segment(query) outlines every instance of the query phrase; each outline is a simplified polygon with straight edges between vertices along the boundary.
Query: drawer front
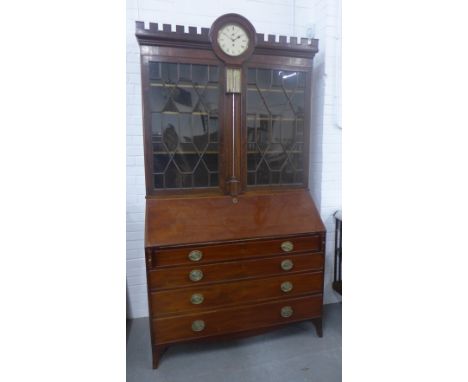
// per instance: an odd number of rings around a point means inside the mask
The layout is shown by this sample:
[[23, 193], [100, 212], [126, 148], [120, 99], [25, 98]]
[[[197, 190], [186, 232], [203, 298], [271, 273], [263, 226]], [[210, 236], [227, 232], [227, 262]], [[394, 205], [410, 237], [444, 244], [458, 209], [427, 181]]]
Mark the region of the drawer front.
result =
[[314, 273], [308, 273], [284, 275], [260, 279], [256, 279], [234, 282], [187, 288], [176, 289], [157, 292], [152, 292], [151, 296], [152, 316], [157, 317], [165, 315], [191, 311], [196, 310], [200, 311], [228, 305], [236, 305], [271, 299], [275, 299], [320, 292], [322, 291], [323, 279], [323, 272], [316, 272]]
[[174, 317], [161, 318], [151, 320], [155, 343], [161, 344], [206, 337], [222, 334], [234, 333], [278, 325], [296, 321], [300, 321], [320, 316], [322, 307], [322, 295], [286, 299], [279, 301], [234, 308]]
[[163, 266], [191, 264], [195, 263], [199, 264], [237, 259], [266, 256], [309, 251], [310, 252], [322, 251], [321, 239], [319, 234], [310, 236], [298, 237], [272, 240], [259, 240], [219, 245], [203, 246], [194, 246], [170, 249], [159, 249], [153, 250], [151, 261], [153, 267]]
[[[196, 264], [188, 266], [155, 269], [149, 272], [149, 285], [151, 289], [159, 289], [198, 285], [202, 284], [248, 278], [288, 273], [311, 270], [318, 270], [323, 269], [324, 257], [322, 253], [313, 253], [309, 254], [292, 254], [267, 258], [234, 262], [228, 262], [202, 265]], [[201, 280], [197, 281], [190, 280], [190, 272], [194, 270], [201, 270], [203, 275]]]

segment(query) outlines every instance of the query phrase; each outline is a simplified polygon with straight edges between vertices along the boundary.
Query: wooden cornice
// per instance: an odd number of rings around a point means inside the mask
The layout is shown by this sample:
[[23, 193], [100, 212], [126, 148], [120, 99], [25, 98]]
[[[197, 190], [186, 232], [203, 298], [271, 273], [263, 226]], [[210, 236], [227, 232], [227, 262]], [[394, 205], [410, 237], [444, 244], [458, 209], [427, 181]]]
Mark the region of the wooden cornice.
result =
[[[212, 50], [209, 34], [210, 28], [201, 28], [201, 33], [197, 33], [197, 28], [192, 26], [188, 26], [188, 32], [185, 32], [185, 27], [177, 24], [174, 32], [170, 24], [163, 24], [160, 31], [157, 23], [150, 23], [148, 29], [145, 29], [144, 22], [136, 21], [136, 32], [135, 34], [140, 45], [181, 47], [185, 48], [206, 49]], [[290, 37], [288, 42], [287, 36], [280, 35], [277, 42], [276, 35], [269, 34], [265, 40], [265, 34], [257, 33], [257, 41], [254, 54], [277, 55], [293, 57], [313, 58], [318, 51], [318, 40], [316, 39]]]

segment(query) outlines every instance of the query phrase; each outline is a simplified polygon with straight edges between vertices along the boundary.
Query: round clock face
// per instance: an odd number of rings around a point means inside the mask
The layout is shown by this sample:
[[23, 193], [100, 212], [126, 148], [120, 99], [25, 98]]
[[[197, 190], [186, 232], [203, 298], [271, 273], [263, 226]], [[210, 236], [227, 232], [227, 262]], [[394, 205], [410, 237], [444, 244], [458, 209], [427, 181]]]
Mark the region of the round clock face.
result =
[[218, 33], [217, 40], [220, 47], [223, 52], [231, 56], [239, 56], [245, 52], [249, 46], [249, 38], [247, 32], [243, 28], [236, 24], [226, 24], [225, 26], [221, 27]]

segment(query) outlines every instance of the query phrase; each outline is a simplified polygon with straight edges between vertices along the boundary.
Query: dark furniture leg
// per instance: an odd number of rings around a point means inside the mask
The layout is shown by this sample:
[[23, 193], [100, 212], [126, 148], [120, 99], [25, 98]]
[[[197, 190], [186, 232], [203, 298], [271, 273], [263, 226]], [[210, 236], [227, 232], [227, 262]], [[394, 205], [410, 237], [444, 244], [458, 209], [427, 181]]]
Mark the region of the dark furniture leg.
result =
[[157, 369], [159, 365], [160, 359], [164, 353], [167, 349], [167, 346], [163, 346], [161, 345], [159, 346], [154, 344], [152, 353], [153, 357], [153, 369]]
[[341, 216], [335, 212], [334, 217], [335, 215], [335, 243], [334, 266], [334, 280], [332, 284], [333, 289], [340, 294], [342, 294], [342, 223]]
[[315, 325], [316, 331], [318, 337], [323, 337], [322, 322], [322, 318], [316, 318], [311, 320], [314, 325]]

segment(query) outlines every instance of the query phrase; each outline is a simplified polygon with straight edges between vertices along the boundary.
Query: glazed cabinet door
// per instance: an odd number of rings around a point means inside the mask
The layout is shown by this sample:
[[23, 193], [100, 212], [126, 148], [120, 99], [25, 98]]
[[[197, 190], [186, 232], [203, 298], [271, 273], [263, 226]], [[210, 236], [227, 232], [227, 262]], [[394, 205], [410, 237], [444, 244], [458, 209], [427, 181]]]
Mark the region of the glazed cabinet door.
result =
[[310, 99], [308, 81], [308, 72], [307, 68], [290, 69], [270, 68], [250, 66], [246, 68], [246, 135], [247, 187], [252, 188], [282, 186], [300, 186], [307, 184], [308, 142], [308, 112]]
[[141, 69], [147, 74], [143, 76], [145, 105], [145, 150], [150, 151], [150, 155], [146, 155], [147, 185], [149, 193], [161, 191], [177, 192], [219, 189], [220, 179], [220, 129], [220, 110], [222, 94], [222, 88], [220, 80], [220, 66], [212, 63], [192, 63], [175, 58], [161, 59], [157, 57], [146, 57]]

